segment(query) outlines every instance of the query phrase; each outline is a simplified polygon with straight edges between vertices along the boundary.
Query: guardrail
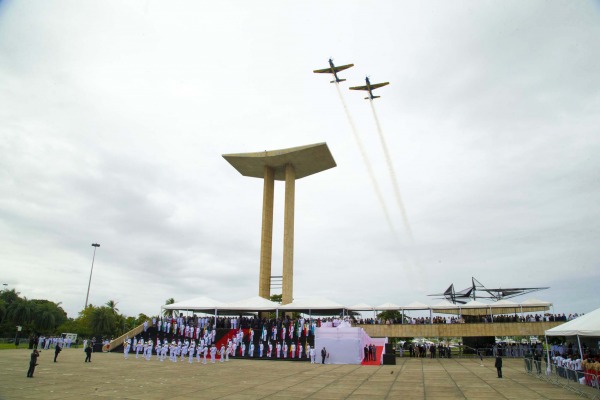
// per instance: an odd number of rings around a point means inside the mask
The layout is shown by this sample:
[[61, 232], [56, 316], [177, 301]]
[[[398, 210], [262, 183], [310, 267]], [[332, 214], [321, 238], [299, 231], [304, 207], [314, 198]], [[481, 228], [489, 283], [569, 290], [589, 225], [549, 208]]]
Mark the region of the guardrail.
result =
[[525, 372], [540, 379], [561, 387], [578, 394], [595, 400], [600, 398], [600, 379], [597, 373], [592, 373], [574, 370], [564, 367], [556, 366], [552, 364], [548, 365], [547, 361], [542, 362], [527, 358], [524, 361]]

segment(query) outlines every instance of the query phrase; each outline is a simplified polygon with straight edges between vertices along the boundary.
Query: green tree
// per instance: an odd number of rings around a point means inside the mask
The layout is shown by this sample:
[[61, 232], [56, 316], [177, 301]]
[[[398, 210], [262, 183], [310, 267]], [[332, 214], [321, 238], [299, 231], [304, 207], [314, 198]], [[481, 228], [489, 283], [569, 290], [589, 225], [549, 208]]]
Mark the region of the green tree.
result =
[[146, 321], [152, 320], [148, 316], [143, 313], [139, 313], [137, 318], [135, 322], [137, 326], [141, 325], [142, 324]]
[[282, 294], [275, 294], [270, 296], [270, 301], [279, 303], [280, 305], [282, 302]]
[[90, 324], [93, 332], [104, 335], [111, 335], [115, 333], [117, 329], [117, 324], [116, 317], [114, 313], [110, 308], [103, 306], [94, 309], [91, 314]]
[[[169, 318], [173, 316], [173, 310], [164, 309], [163, 312], [163, 316], [167, 318]], [[165, 305], [170, 305], [175, 303], [175, 299], [174, 298], [170, 298], [166, 300]]]
[[5, 301], [6, 305], [9, 306], [14, 302], [20, 299], [20, 292], [18, 292], [14, 289], [10, 289], [12, 290], [4, 290], [0, 292], [0, 299]]
[[398, 321], [402, 320], [402, 316], [403, 317], [401, 312], [397, 310], [387, 310], [381, 312], [377, 314], [377, 317], [382, 319], [383, 320], [394, 320]]
[[116, 306], [118, 303], [113, 300], [109, 300], [105, 305], [110, 309], [114, 312], [113, 313], [117, 314], [119, 310]]
[[25, 298], [23, 299], [19, 299], [11, 303], [8, 308], [7, 313], [7, 317], [15, 324], [20, 325], [24, 325], [28, 324], [32, 321], [34, 313], [34, 304], [30, 301]]

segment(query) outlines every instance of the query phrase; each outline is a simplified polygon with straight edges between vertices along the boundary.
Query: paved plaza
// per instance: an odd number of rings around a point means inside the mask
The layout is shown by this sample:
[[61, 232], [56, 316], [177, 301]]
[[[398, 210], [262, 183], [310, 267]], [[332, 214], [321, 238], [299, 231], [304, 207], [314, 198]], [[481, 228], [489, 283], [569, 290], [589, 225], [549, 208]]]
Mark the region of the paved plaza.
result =
[[42, 351], [34, 378], [26, 378], [30, 352], [26, 350], [0, 350], [0, 399], [88, 399], [93, 398], [116, 399], [166, 399], [170, 400], [211, 399], [396, 399], [575, 399], [579, 397], [568, 391], [525, 374], [522, 360], [504, 359], [504, 379], [498, 379], [491, 359], [486, 359], [481, 367], [478, 360], [466, 359], [424, 359], [398, 358], [395, 366], [326, 365], [292, 362], [232, 360], [228, 362], [203, 365], [198, 363], [178, 362], [136, 359], [134, 354], [125, 360], [122, 354], [114, 353], [107, 354], [93, 353], [92, 363], [84, 363], [85, 353], [80, 349], [65, 349], [60, 354], [57, 363], [53, 363], [54, 350]]

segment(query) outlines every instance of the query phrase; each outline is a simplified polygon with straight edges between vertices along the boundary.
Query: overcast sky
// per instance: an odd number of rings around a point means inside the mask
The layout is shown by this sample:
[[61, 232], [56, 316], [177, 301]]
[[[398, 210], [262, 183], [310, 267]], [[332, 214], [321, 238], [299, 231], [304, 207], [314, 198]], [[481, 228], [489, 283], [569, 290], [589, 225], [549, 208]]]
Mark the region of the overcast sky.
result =
[[[263, 185], [260, 179], [243, 177], [223, 159], [221, 154], [272, 150], [326, 141], [338, 166], [296, 182], [294, 297], [320, 295], [345, 304], [435, 302], [428, 294], [441, 292], [453, 282], [458, 290], [469, 286], [472, 275], [489, 287], [550, 286], [549, 290], [527, 296], [554, 302], [556, 312], [587, 312], [599, 307], [600, 249], [600, 2], [585, 1], [557, 2], [539, 1], [255, 1], [146, 1], [0, 1], [0, 281], [30, 299], [44, 298], [61, 303], [72, 318], [84, 307], [93, 251], [90, 243], [98, 242], [89, 301], [96, 306], [114, 300], [125, 315], [155, 314], [170, 296], [178, 301], [204, 295], [227, 302], [257, 295]], [[391, 174], [368, 100], [348, 87], [363, 84], [367, 74], [373, 83], [389, 81], [374, 104], [392, 163]], [[276, 182], [273, 275], [281, 274], [283, 239], [283, 182]], [[339, 87], [353, 123], [358, 142], [330, 76], [313, 74], [312, 70], [326, 67], [330, 56], [337, 65], [352, 63], [356, 66], [339, 74], [348, 80]], [[400, 191], [413, 239], [409, 236], [394, 190], [394, 181]]]

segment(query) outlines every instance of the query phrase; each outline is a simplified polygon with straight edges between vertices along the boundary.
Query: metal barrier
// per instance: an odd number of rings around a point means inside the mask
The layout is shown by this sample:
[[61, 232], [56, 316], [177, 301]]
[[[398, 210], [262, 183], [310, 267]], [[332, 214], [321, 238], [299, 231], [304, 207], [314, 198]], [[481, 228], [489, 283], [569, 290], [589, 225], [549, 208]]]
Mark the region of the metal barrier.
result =
[[581, 396], [585, 396], [594, 399], [600, 399], [600, 380], [597, 374], [574, 370], [561, 366], [556, 366], [552, 364], [548, 365], [547, 361], [538, 361], [528, 358], [524, 359], [525, 372], [528, 374], [576, 393]]

